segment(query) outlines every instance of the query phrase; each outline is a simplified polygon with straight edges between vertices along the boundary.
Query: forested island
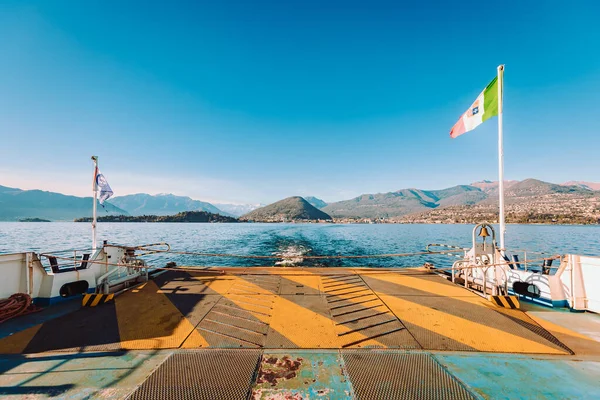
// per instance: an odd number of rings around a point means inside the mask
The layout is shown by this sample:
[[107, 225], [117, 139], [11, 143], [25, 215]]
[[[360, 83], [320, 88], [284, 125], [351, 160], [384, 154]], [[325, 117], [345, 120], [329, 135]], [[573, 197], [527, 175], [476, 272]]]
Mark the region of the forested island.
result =
[[[162, 222], [215, 223], [229, 223], [240, 222], [236, 218], [225, 216], [204, 211], [188, 211], [186, 212], [181, 212], [175, 215], [164, 216], [150, 215], [137, 216], [113, 215], [101, 216], [97, 218], [97, 222]], [[75, 222], [91, 222], [93, 218], [87, 217], [74, 219]]]
[[50, 220], [39, 218], [26, 218], [22, 219], [19, 219], [19, 222], [51, 222]]

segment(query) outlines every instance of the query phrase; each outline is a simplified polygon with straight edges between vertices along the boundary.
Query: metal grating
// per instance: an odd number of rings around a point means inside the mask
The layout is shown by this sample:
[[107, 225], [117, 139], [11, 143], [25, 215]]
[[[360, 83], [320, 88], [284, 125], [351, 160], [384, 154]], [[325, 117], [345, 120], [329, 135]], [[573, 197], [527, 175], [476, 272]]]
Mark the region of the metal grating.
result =
[[420, 353], [403, 353], [395, 351], [342, 351], [343, 359], [356, 396], [357, 400], [384, 399], [388, 400], [397, 399], [444, 399], [451, 400], [475, 398], [463, 385], [447, 372], [428, 354]]
[[202, 350], [198, 351], [173, 354], [138, 388], [130, 395], [129, 400], [167, 400], [172, 399], [176, 400], [185, 399], [213, 400], [217, 399], [230, 400], [243, 400], [248, 399], [261, 353], [257, 350]]

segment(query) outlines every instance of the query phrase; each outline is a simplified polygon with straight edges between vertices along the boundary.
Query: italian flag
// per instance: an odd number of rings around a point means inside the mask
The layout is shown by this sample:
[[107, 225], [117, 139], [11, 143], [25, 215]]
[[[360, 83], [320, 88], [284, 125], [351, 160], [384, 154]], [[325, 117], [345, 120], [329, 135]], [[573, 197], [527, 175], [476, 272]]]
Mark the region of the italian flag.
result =
[[498, 115], [498, 88], [497, 77], [495, 77], [480, 94], [474, 102], [453, 127], [450, 133], [451, 138], [455, 138], [464, 133], [472, 130], [491, 117]]

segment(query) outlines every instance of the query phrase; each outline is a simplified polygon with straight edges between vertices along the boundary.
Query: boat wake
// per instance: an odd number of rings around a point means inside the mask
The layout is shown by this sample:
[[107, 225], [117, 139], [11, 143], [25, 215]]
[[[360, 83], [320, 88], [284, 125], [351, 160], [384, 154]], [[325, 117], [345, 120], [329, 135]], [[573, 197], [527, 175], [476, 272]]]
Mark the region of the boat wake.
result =
[[275, 261], [275, 265], [280, 266], [296, 266], [302, 264], [304, 260], [304, 256], [308, 254], [311, 249], [305, 246], [297, 244], [289, 244], [281, 247], [274, 255], [284, 257], [284, 259], [279, 261]]

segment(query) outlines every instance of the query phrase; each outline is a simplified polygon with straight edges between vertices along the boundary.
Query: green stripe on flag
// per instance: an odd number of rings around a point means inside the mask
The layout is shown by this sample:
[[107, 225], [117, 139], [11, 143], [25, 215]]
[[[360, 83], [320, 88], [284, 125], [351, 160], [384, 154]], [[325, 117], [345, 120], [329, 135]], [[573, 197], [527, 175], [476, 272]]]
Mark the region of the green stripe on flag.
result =
[[484, 114], [482, 117], [482, 122], [483, 122], [492, 117], [498, 115], [498, 88], [497, 77], [495, 77], [487, 86], [484, 90]]

